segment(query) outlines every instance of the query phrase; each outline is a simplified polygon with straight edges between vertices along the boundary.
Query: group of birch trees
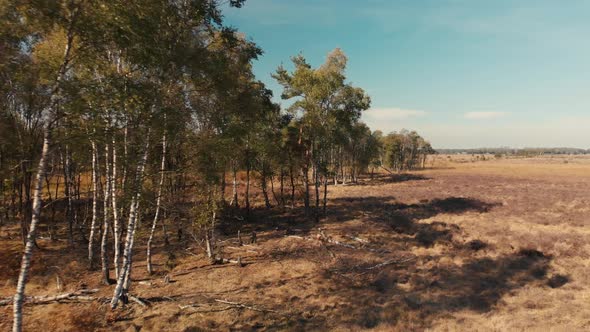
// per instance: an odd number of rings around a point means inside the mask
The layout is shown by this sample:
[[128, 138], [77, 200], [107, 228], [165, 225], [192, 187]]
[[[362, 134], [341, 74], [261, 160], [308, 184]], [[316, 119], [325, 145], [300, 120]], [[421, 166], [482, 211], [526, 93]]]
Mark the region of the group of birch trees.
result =
[[[261, 53], [257, 47], [223, 25], [220, 9], [215, 1], [144, 1], [140, 2], [67, 0], [63, 1], [1, 1], [0, 7], [0, 98], [2, 126], [1, 155], [3, 219], [19, 220], [25, 247], [14, 302], [14, 331], [22, 330], [22, 308], [28, 271], [39, 228], [44, 226], [51, 238], [56, 239], [64, 219], [67, 238], [71, 246], [87, 242], [90, 267], [94, 268], [96, 247], [99, 242], [103, 282], [110, 283], [110, 265], [114, 267], [116, 285], [112, 303], [114, 308], [129, 289], [135, 231], [145, 203], [143, 195], [146, 175], [154, 177], [151, 190], [157, 197], [152, 230], [157, 222], [166, 165], [177, 162], [178, 158], [166, 160], [167, 146], [186, 144], [187, 132], [213, 136], [221, 123], [217, 111], [226, 101], [225, 95], [245, 94], [253, 103], [261, 102], [265, 92], [249, 73], [248, 63]], [[53, 216], [40, 215], [51, 208]], [[242, 1], [231, 1], [229, 5], [240, 6]], [[111, 237], [113, 245], [107, 246]]]
[[409, 131], [404, 129], [398, 132], [392, 132], [385, 136], [380, 133], [378, 135], [380, 138], [381, 146], [380, 161], [382, 165], [398, 172], [421, 168], [425, 168], [426, 164], [427, 156], [436, 153], [429, 142], [422, 137], [415, 131]]
[[[363, 90], [348, 83], [345, 74], [347, 59], [340, 49], [333, 50], [319, 68], [313, 68], [301, 54], [292, 58], [293, 70], [279, 67], [273, 76], [284, 89], [281, 97], [291, 106], [282, 110], [272, 99], [272, 93], [252, 73], [252, 61], [263, 53], [257, 46], [234, 29], [223, 25], [221, 6], [241, 7], [243, 0], [223, 4], [210, 0], [147, 0], [140, 3], [115, 0], [64, 0], [46, 1], [0, 0], [0, 226], [18, 223], [24, 247], [14, 304], [14, 331], [22, 330], [22, 310], [26, 282], [33, 251], [41, 234], [51, 240], [66, 239], [69, 247], [85, 246], [89, 269], [101, 269], [101, 282], [114, 285], [112, 308], [128, 298], [137, 228], [147, 229], [147, 271], [152, 274], [152, 247], [160, 229], [165, 243], [170, 242], [168, 233], [189, 234], [195, 239], [210, 231], [222, 210], [243, 211], [247, 218], [253, 205], [291, 207], [302, 205], [307, 215], [317, 221], [326, 213], [328, 185], [357, 181], [360, 174], [381, 164], [382, 138], [359, 121], [361, 112], [369, 108], [371, 100]], [[263, 193], [261, 202], [252, 202], [251, 187]]]

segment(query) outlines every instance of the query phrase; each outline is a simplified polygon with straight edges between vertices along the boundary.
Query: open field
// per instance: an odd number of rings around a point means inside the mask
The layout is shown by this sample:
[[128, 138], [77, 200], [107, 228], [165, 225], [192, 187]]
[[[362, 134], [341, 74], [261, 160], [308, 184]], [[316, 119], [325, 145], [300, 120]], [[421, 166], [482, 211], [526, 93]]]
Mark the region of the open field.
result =
[[[522, 159], [498, 159], [488, 155], [485, 161], [473, 160], [472, 156], [437, 156], [432, 169], [401, 175], [380, 174], [373, 179], [366, 178], [356, 185], [330, 186], [327, 218], [317, 224], [304, 219], [300, 210], [256, 210], [254, 221], [248, 224], [232, 218], [221, 221], [218, 234], [224, 257], [241, 257], [245, 266], [240, 267], [235, 264], [211, 265], [202, 248], [192, 240], [174, 241], [169, 246], [188, 248], [185, 255], [171, 255], [162, 242], [157, 242], [155, 260], [156, 274], [149, 277], [145, 271], [146, 224], [138, 235], [134, 264], [132, 292], [149, 303], [147, 308], [134, 303], [112, 312], [103, 301], [25, 305], [24, 317], [25, 330], [63, 331], [100, 330], [142, 331], [263, 330], [423, 330], [450, 331], [563, 330], [574, 331], [590, 329], [590, 244], [586, 243], [590, 235], [590, 158], [583, 156], [550, 156]], [[50, 295], [87, 288], [100, 290], [92, 296], [107, 298], [112, 295], [112, 286], [99, 285], [99, 271], [88, 272], [83, 245], [76, 250], [66, 249], [66, 241], [52, 242], [41, 239], [34, 255], [27, 295]], [[0, 230], [0, 296], [5, 297], [13, 295], [20, 260], [21, 245], [17, 229], [8, 227]], [[0, 306], [0, 330], [9, 330], [12, 306]], [[252, 229], [257, 232], [257, 244], [238, 246], [236, 234], [240, 228], [246, 241]], [[61, 291], [56, 288], [57, 275], [63, 285]]]

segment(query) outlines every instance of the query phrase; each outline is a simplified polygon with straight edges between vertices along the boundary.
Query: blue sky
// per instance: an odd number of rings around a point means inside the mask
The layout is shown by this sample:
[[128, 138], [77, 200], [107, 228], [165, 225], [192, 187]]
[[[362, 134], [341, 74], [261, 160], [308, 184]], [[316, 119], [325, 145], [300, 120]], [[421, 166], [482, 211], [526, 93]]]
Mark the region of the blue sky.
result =
[[289, 69], [290, 56], [302, 52], [313, 66], [321, 64], [330, 50], [340, 46], [349, 57], [348, 80], [367, 91], [372, 99], [372, 108], [363, 114], [363, 120], [372, 128], [388, 132], [404, 128], [415, 129], [439, 148], [511, 146], [515, 147], [546, 146], [590, 147], [590, 1], [580, 0], [557, 1], [493, 0], [364, 0], [248, 0], [242, 9], [225, 9], [226, 23], [233, 25], [262, 47], [265, 53], [255, 64], [255, 74], [273, 90], [279, 102], [280, 88], [269, 75], [283, 62]]

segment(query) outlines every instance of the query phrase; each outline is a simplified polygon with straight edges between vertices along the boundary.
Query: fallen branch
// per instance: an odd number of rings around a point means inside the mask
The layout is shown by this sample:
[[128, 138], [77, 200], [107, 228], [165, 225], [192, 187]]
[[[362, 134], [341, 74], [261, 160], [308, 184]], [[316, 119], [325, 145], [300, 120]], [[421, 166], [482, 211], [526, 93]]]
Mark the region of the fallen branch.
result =
[[[317, 238], [320, 242], [325, 242], [353, 249], [361, 249], [354, 246], [350, 244], [343, 243], [326, 236], [324, 232], [322, 231], [323, 232], [319, 234]], [[299, 239], [304, 240], [314, 240], [314, 238], [305, 237], [294, 235], [289, 235], [285, 237], [287, 237]]]
[[236, 308], [242, 308], [260, 312], [265, 312], [278, 313], [277, 311], [273, 310], [255, 307], [236, 302], [234, 302], [223, 300], [216, 299], [213, 301], [225, 304], [227, 304]]
[[394, 174], [392, 171], [381, 165], [380, 167], [387, 171], [389, 174]]
[[218, 257], [213, 259], [212, 260], [212, 264], [215, 265], [227, 264], [228, 263], [232, 264], [236, 264], [241, 267], [242, 267], [245, 265], [242, 261], [241, 256], [237, 256], [239, 257], [236, 259], [226, 259]]
[[334, 240], [330, 238], [326, 240], [326, 242], [337, 245], [353, 249], [360, 249], [362, 248], [358, 248], [350, 244], [345, 243], [337, 241], [338, 240]]
[[137, 303], [143, 307], [148, 307], [148, 304], [144, 301], [138, 297], [131, 295], [130, 295], [127, 297]]
[[246, 309], [261, 312], [280, 313], [277, 311], [263, 308], [236, 302], [219, 299], [209, 299], [209, 301], [213, 301], [219, 303], [227, 305], [222, 307], [215, 307], [215, 303], [195, 303], [183, 305], [178, 305], [181, 310], [192, 308], [204, 308], [201, 310], [195, 310], [194, 312], [204, 313], [207, 312], [216, 312], [225, 311], [233, 309]]
[[346, 268], [338, 269], [331, 269], [330, 271], [343, 277], [350, 279], [351, 278], [345, 274], [360, 275], [364, 275], [370, 273], [370, 272], [384, 267], [389, 265], [396, 264], [400, 264], [408, 262], [416, 259], [417, 257], [414, 256], [403, 259], [392, 259], [369, 267], [363, 268], [357, 265], [351, 268], [345, 269]]
[[[335, 240], [328, 236], [322, 231], [316, 238], [304, 237], [296, 235], [287, 235], [286, 237], [294, 238], [304, 240], [310, 240], [308, 241], [318, 240], [321, 242], [325, 242], [341, 246], [352, 249], [359, 250], [366, 250], [372, 252], [381, 253], [385, 253], [390, 252], [386, 249], [375, 249], [364, 246], [359, 247], [353, 246], [355, 245], [345, 243]], [[369, 241], [359, 238], [355, 238], [357, 242], [368, 243]]]
[[[220, 308], [215, 308], [199, 310], [195, 310], [192, 312], [199, 313], [203, 313], [218, 312], [230, 310], [234, 308], [233, 306], [228, 306]], [[190, 308], [199, 308], [203, 306], [200, 304], [190, 304], [188, 305], [179, 305], [179, 308], [182, 310]]]
[[359, 249], [354, 246], [349, 244], [343, 243], [336, 240], [332, 239], [332, 237], [327, 235], [324, 229], [320, 228], [318, 229], [319, 233], [316, 238], [322, 242], [325, 242], [334, 244], [342, 246], [353, 249]]
[[286, 237], [299, 239], [304, 240], [312, 240], [312, 239], [301, 236], [295, 235], [287, 235]]
[[[25, 298], [25, 304], [45, 304], [53, 302], [58, 302], [67, 300], [69, 301], [73, 300], [82, 301], [91, 301], [100, 300], [101, 298], [85, 295], [88, 294], [92, 294], [98, 292], [98, 289], [94, 289], [90, 290], [82, 290], [74, 292], [66, 293], [50, 296], [29, 296]], [[0, 300], [0, 306], [8, 305], [12, 303], [14, 297], [8, 297]]]
[[366, 271], [359, 274], [364, 274], [369, 272], [369, 271], [381, 268], [390, 265], [395, 264], [399, 264], [411, 261], [417, 258], [414, 255], [413, 257], [409, 257], [405, 259], [400, 260], [398, 259], [392, 259], [376, 265], [369, 267], [365, 269]]
[[353, 240], [364, 244], [368, 244], [369, 242], [369, 241], [364, 239], [353, 236], [346, 236], [349, 238]]

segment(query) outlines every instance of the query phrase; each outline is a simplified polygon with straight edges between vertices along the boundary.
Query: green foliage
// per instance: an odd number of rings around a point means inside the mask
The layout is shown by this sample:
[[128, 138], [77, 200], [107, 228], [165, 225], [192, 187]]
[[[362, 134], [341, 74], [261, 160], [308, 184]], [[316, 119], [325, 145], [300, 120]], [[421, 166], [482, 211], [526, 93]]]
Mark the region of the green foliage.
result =
[[424, 167], [427, 155], [435, 153], [429, 142], [425, 141], [416, 131], [409, 131], [405, 129], [399, 132], [393, 132], [381, 138], [383, 148], [381, 153], [384, 164], [388, 167], [390, 167], [397, 171], [410, 170], [415, 169], [420, 167]]
[[[297, 140], [298, 150], [301, 155], [298, 159], [302, 160], [304, 169], [312, 167], [325, 177], [335, 175], [339, 167], [345, 163], [344, 159], [350, 159], [350, 167], [354, 170], [361, 159], [360, 168], [365, 168], [368, 163], [365, 159], [372, 159], [367, 156], [360, 157], [355, 155], [359, 144], [363, 145], [361, 136], [366, 135], [370, 136], [370, 132], [357, 129], [365, 125], [359, 124], [361, 112], [369, 108], [370, 104], [370, 99], [361, 88], [355, 87], [346, 82], [345, 70], [348, 59], [340, 49], [335, 49], [328, 55], [324, 64], [315, 69], [310, 66], [301, 54], [291, 58], [295, 69], [290, 73], [281, 65], [273, 76], [283, 88], [282, 98], [295, 100], [287, 110], [294, 116], [293, 121], [295, 126], [299, 128]], [[290, 142], [294, 142], [295, 133], [292, 129]], [[351, 153], [351, 158], [344, 157], [344, 151]], [[296, 147], [291, 143], [291, 149]]]

